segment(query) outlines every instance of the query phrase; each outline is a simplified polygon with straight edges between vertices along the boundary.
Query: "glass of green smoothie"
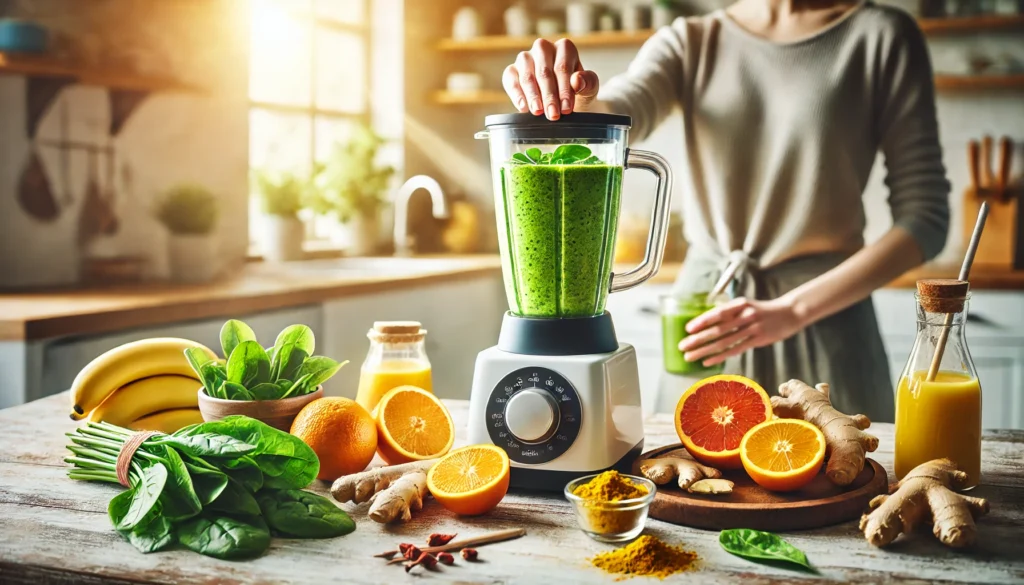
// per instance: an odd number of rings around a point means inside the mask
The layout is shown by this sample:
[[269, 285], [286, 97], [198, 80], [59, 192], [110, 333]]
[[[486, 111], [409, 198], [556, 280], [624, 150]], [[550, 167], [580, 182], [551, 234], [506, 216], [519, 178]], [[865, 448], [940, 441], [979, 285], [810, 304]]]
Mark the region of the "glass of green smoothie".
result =
[[715, 306], [708, 302], [708, 292], [699, 292], [686, 295], [677, 296], [673, 295], [660, 297], [660, 309], [662, 325], [663, 352], [664, 366], [667, 372], [680, 375], [708, 374], [721, 370], [721, 365], [708, 368], [698, 361], [694, 362], [685, 361], [683, 352], [678, 349], [679, 342], [687, 336], [686, 325], [693, 319]]
[[[671, 174], [665, 161], [657, 154], [626, 149], [629, 117], [607, 114], [572, 113], [554, 122], [529, 114], [487, 116], [487, 131], [476, 134], [478, 138], [489, 138], [498, 235], [505, 288], [511, 314], [520, 317], [548, 319], [587, 318], [604, 314], [608, 293], [637, 286], [658, 271], [663, 255], [667, 228]], [[623, 174], [627, 167], [647, 169], [660, 177], [649, 239], [643, 264], [622, 274], [613, 274], [614, 246], [619, 217]]]

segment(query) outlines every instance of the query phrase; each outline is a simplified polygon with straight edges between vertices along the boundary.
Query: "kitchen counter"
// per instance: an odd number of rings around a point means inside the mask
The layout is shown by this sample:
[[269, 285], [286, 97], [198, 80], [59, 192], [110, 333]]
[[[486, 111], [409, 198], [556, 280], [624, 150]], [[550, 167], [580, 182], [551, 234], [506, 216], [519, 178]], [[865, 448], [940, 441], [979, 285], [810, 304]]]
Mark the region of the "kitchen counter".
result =
[[[143, 556], [113, 531], [106, 512], [107, 502], [122, 489], [115, 485], [69, 480], [64, 462], [65, 433], [76, 424], [66, 418], [68, 396], [64, 393], [0, 412], [0, 534], [0, 582], [34, 584], [42, 582], [133, 583], [170, 582], [203, 583], [384, 583], [411, 582], [420, 578], [438, 582], [481, 583], [614, 583], [616, 578], [588, 565], [587, 558], [613, 547], [590, 540], [578, 529], [572, 509], [560, 494], [509, 493], [495, 511], [478, 518], [456, 518], [432, 501], [407, 524], [386, 527], [366, 519], [366, 506], [342, 505], [358, 524], [355, 533], [338, 539], [316, 540], [274, 539], [269, 551], [257, 560], [234, 562], [221, 561], [178, 549]], [[955, 551], [942, 546], [924, 528], [884, 550], [868, 546], [854, 521], [831, 527], [785, 534], [786, 539], [807, 553], [818, 574], [753, 563], [724, 552], [717, 543], [718, 533], [648, 520], [646, 532], [695, 551], [701, 559], [697, 570], [669, 579], [694, 583], [819, 581], [876, 582], [907, 579], [917, 582], [1021, 582], [1024, 578], [1024, 560], [1019, 553], [1024, 517], [1024, 431], [987, 431], [983, 443], [983, 484], [971, 494], [990, 499], [991, 512], [979, 520], [979, 541], [973, 551]], [[392, 548], [400, 541], [421, 542], [430, 532], [458, 532], [462, 537], [521, 526], [527, 534], [521, 539], [480, 547], [480, 563], [463, 563], [412, 576], [371, 556]], [[654, 415], [645, 421], [647, 449], [677, 441], [670, 415]], [[874, 457], [892, 474], [893, 425], [877, 424], [870, 428], [882, 441]], [[468, 402], [446, 400], [457, 429], [456, 445], [464, 444]], [[326, 484], [316, 482], [311, 489], [326, 495]], [[636, 585], [654, 581], [636, 577]]]
[[0, 294], [0, 340], [30, 340], [108, 332], [175, 322], [245, 314], [317, 303], [343, 297], [496, 274], [501, 270], [497, 255], [402, 258], [359, 258], [311, 261], [276, 265], [257, 262], [247, 263], [237, 275], [210, 283], [191, 285], [164, 283], [151, 283], [106, 288]]

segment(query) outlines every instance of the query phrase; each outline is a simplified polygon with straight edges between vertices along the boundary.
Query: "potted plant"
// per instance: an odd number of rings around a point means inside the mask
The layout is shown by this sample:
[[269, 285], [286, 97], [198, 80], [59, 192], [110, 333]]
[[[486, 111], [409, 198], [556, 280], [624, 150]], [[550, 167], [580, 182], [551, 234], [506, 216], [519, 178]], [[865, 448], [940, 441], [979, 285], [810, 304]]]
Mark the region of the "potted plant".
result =
[[203, 384], [198, 393], [199, 408], [205, 421], [218, 420], [230, 415], [245, 415], [287, 432], [295, 416], [307, 404], [323, 396], [322, 384], [349, 362], [338, 362], [326, 357], [314, 356], [315, 338], [310, 328], [304, 325], [291, 325], [280, 332], [273, 347], [265, 348], [259, 343], [253, 330], [241, 320], [229, 320], [222, 327], [220, 336], [224, 360], [215, 360], [204, 350], [185, 349], [185, 357]]
[[396, 170], [392, 166], [380, 165], [376, 162], [377, 153], [384, 140], [366, 125], [359, 125], [348, 143], [336, 145], [326, 162], [318, 165], [315, 175], [315, 188], [311, 206], [316, 213], [323, 215], [333, 215], [345, 229], [340, 231], [339, 239], [351, 255], [366, 255], [375, 251], [379, 242], [380, 213], [387, 203], [386, 194], [390, 180]]
[[171, 234], [169, 241], [169, 258], [170, 272], [173, 279], [189, 282], [205, 282], [215, 277], [219, 269], [219, 265], [213, 261], [216, 257], [215, 241], [212, 235], [218, 216], [218, 199], [207, 189], [201, 185], [185, 183], [171, 188], [165, 193], [157, 204], [155, 215]]
[[290, 172], [274, 172], [266, 170], [253, 170], [252, 175], [252, 183], [260, 200], [263, 214], [262, 231], [260, 237], [262, 253], [266, 260], [276, 262], [299, 260], [303, 258], [304, 225], [298, 215], [310, 198], [312, 181]]

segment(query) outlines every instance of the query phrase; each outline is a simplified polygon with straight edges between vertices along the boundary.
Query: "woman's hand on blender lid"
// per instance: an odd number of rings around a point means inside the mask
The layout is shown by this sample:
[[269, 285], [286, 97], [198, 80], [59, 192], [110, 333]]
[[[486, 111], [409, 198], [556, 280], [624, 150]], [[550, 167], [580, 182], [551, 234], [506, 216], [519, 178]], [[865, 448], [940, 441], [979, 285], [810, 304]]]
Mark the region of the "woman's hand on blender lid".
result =
[[599, 79], [595, 72], [583, 68], [576, 46], [567, 39], [561, 39], [553, 43], [543, 39], [536, 39], [530, 51], [520, 52], [514, 64], [508, 66], [503, 73], [503, 86], [515, 107], [522, 113], [529, 112], [535, 115], [545, 115], [551, 121], [559, 119], [561, 115], [579, 111], [585, 111], [596, 98], [599, 90]]

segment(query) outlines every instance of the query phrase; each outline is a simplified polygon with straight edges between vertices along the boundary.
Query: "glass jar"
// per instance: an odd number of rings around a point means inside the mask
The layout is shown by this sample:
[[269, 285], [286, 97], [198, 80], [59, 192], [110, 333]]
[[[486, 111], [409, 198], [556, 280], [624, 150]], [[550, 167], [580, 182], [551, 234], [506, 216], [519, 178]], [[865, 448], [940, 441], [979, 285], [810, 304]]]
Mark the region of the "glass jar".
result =
[[432, 393], [432, 376], [431, 365], [425, 350], [425, 337], [427, 332], [418, 321], [392, 321], [390, 322], [375, 322], [367, 335], [370, 341], [370, 348], [361, 369], [360, 378], [356, 401], [371, 413], [385, 393], [396, 387], [410, 384]]
[[690, 321], [714, 307], [709, 301], [707, 292], [700, 292], [681, 296], [665, 296], [660, 298], [660, 311], [662, 324], [663, 342], [663, 356], [665, 369], [668, 373], [680, 375], [711, 374], [721, 370], [721, 366], [706, 367], [699, 361], [692, 362], [684, 360], [684, 354], [678, 348], [679, 342], [687, 336], [686, 327]]
[[[975, 367], [966, 342], [965, 330], [969, 299], [968, 282], [954, 280], [923, 280], [917, 282], [917, 337], [896, 389], [895, 459], [894, 466], [897, 478], [901, 479], [915, 467], [932, 459], [949, 458], [968, 475], [967, 489], [979, 484], [981, 471], [982, 392]], [[936, 348], [944, 342], [944, 349], [939, 360], [935, 360]]]

